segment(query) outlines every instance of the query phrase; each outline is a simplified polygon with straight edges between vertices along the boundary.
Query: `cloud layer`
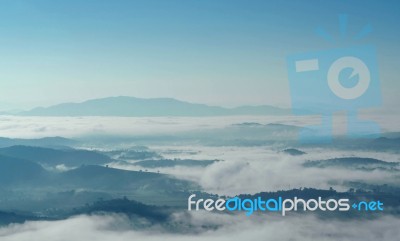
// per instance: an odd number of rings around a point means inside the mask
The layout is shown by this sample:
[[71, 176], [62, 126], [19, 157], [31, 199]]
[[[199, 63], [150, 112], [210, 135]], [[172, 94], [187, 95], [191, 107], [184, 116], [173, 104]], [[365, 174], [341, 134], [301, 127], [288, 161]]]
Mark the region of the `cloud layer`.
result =
[[[113, 241], [118, 240], [122, 241], [141, 240], [154, 241], [158, 240], [169, 241], [203, 240], [212, 241], [217, 240], [221, 241], [262, 240], [296, 240], [300, 241], [317, 240], [336, 241], [341, 240], [364, 241], [396, 241], [400, 235], [400, 219], [388, 216], [373, 220], [342, 221], [338, 220], [321, 220], [309, 215], [305, 216], [279, 217], [260, 215], [255, 215], [249, 218], [242, 215], [229, 215], [199, 212], [190, 214], [177, 214], [173, 221], [179, 221], [191, 226], [191, 231], [185, 234], [179, 233], [170, 233], [159, 227], [155, 227], [144, 231], [136, 231], [129, 228], [129, 222], [125, 217], [116, 215], [104, 216], [79, 216], [61, 221], [43, 221], [27, 222], [23, 224], [14, 224], [0, 229], [0, 237], [2, 241], [85, 241], [89, 240], [104, 241]], [[204, 225], [215, 225], [221, 227], [215, 230], [204, 230]]]
[[[158, 146], [152, 148], [168, 158], [185, 158], [201, 160], [219, 159], [224, 161], [218, 162], [206, 167], [186, 167], [180, 166], [165, 168], [147, 168], [150, 171], [166, 173], [199, 183], [205, 191], [223, 195], [233, 195], [247, 193], [255, 193], [264, 191], [283, 190], [292, 188], [309, 187], [326, 189], [330, 187], [343, 191], [348, 190], [348, 187], [342, 185], [344, 181], [359, 181], [367, 183], [400, 185], [399, 173], [377, 170], [370, 172], [338, 168], [306, 168], [301, 165], [308, 160], [321, 160], [339, 157], [355, 156], [377, 158], [387, 161], [400, 162], [398, 154], [351, 151], [330, 150], [322, 149], [304, 149], [308, 154], [300, 156], [291, 156], [271, 147], [215, 147], [193, 146]], [[134, 161], [130, 163], [111, 163], [112, 167], [131, 170], [139, 170], [144, 168], [133, 165]], [[170, 150], [175, 150], [172, 155], [168, 154]], [[182, 150], [181, 154], [176, 150]]]
[[[174, 134], [187, 131], [220, 128], [239, 123], [248, 122], [255, 122], [263, 124], [274, 123], [278, 123], [290, 125], [303, 126], [313, 124], [317, 124], [321, 119], [317, 116], [245, 116], [223, 117], [204, 117], [200, 118], [190, 117], [153, 117], [149, 118], [145, 117], [141, 118], [131, 117], [44, 117], [22, 116], [0, 116], [0, 129], [1, 137], [24, 138], [34, 138], [51, 136], [78, 137], [88, 135], [115, 135], [130, 136], [147, 135]], [[398, 116], [389, 116], [367, 117], [363, 116], [364, 119], [371, 119], [377, 121], [381, 126], [384, 131], [398, 131]], [[335, 123], [335, 129], [342, 129], [346, 119], [340, 118]]]

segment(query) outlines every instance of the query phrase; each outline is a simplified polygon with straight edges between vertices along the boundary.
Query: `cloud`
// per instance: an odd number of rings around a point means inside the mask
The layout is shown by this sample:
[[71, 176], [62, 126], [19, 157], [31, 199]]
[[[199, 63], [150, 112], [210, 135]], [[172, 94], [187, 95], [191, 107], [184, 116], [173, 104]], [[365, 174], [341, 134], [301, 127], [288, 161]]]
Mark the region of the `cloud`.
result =
[[[356, 156], [377, 158], [382, 160], [399, 162], [398, 154], [351, 151], [346, 151], [314, 148], [304, 149], [308, 154], [300, 156], [291, 156], [283, 153], [273, 147], [216, 147], [194, 146], [156, 146], [151, 148], [169, 158], [185, 158], [201, 160], [219, 159], [224, 160], [205, 167], [184, 167], [180, 166], [165, 168], [146, 168], [151, 171], [170, 174], [180, 178], [197, 182], [207, 192], [224, 195], [233, 195], [247, 193], [252, 194], [264, 191], [284, 190], [292, 188], [309, 187], [327, 189], [331, 187], [341, 191], [349, 190], [347, 186], [343, 186], [343, 181], [358, 181], [375, 184], [386, 184], [399, 185], [399, 173], [380, 170], [370, 172], [337, 168], [305, 168], [301, 165], [308, 160], [320, 160], [341, 157]], [[132, 170], [144, 169], [128, 163], [111, 163], [110, 167]], [[168, 154], [171, 149], [175, 150], [180, 149], [182, 153], [175, 151], [172, 155]]]
[[140, 136], [151, 135], [175, 134], [188, 131], [221, 128], [237, 123], [248, 121], [266, 123], [273, 120], [266, 117], [210, 117], [206, 118], [184, 117], [89, 117], [45, 117], [23, 116], [0, 116], [0, 129], [3, 137], [22, 138], [36, 138], [50, 136], [79, 137], [83, 136], [98, 135]]
[[[318, 124], [321, 119], [317, 116], [243, 116], [203, 117], [199, 118], [193, 117], [94, 117], [46, 117], [24, 116], [0, 116], [0, 129], [2, 137], [23, 138], [36, 138], [50, 136], [76, 137], [97, 135], [132, 136], [161, 135], [173, 135], [190, 131], [197, 131], [208, 130], [216, 128], [223, 128], [235, 124], [246, 122], [254, 122], [263, 124], [276, 123], [289, 125], [304, 126], [312, 124]], [[385, 131], [398, 131], [398, 115], [389, 115], [370, 118], [377, 121]], [[343, 129], [344, 121], [340, 121], [336, 123], [335, 128]], [[276, 135], [281, 135], [285, 136], [285, 133], [276, 133]], [[362, 116], [367, 119], [371, 119], [364, 116]]]
[[[175, 215], [173, 222], [180, 222], [183, 226], [190, 227], [190, 231], [185, 229], [183, 233], [170, 232], [157, 226], [146, 230], [133, 230], [129, 228], [129, 221], [123, 216], [114, 215], [106, 216], [79, 216], [60, 221], [35, 221], [22, 224], [13, 224], [6, 227], [0, 228], [0, 240], [5, 241], [85, 241], [89, 240], [104, 241], [122, 241], [141, 240], [154, 241], [158, 240], [169, 241], [185, 241], [189, 240], [212, 241], [270, 240], [295, 240], [299, 241], [312, 240], [332, 240], [373, 241], [377, 240], [386, 241], [396, 241], [400, 235], [400, 219], [390, 216], [372, 220], [355, 220], [349, 221], [325, 219], [321, 220], [311, 215], [300, 215], [289, 217], [258, 215], [251, 216], [220, 214], [201, 212], [194, 213], [180, 213]], [[218, 229], [204, 229], [205, 226], [218, 226]]]

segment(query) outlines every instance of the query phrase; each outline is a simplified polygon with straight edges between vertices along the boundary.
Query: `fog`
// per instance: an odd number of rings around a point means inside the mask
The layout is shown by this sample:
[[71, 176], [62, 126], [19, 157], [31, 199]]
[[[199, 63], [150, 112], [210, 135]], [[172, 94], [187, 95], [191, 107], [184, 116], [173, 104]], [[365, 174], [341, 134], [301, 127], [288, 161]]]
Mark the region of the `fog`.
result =
[[[69, 138], [91, 135], [116, 135], [129, 136], [170, 134], [181, 133], [187, 131], [208, 129], [225, 127], [234, 124], [245, 122], [255, 122], [263, 124], [273, 123], [277, 123], [300, 126], [304, 126], [312, 124], [317, 124], [320, 120], [318, 116], [241, 116], [219, 117], [115, 117], [42, 117], [20, 116], [6, 116], [2, 115], [0, 118], [0, 127], [1, 137], [20, 138], [35, 138], [53, 136], [71, 137]], [[397, 116], [364, 116], [360, 118], [373, 120], [379, 123], [383, 131], [398, 131]], [[345, 122], [345, 117], [335, 117], [335, 130], [341, 131]]]
[[[181, 213], [176, 215], [171, 222], [181, 222], [192, 228], [184, 233], [171, 233], [158, 226], [154, 226], [146, 230], [139, 231], [130, 229], [128, 221], [124, 216], [113, 215], [107, 216], [79, 216], [61, 221], [41, 221], [27, 222], [23, 224], [13, 224], [6, 227], [0, 228], [0, 238], [4, 241], [68, 241], [72, 240], [83, 241], [92, 240], [103, 241], [160, 240], [166, 241], [173, 240], [205, 240], [209, 241], [218, 240], [240, 241], [245, 240], [332, 240], [373, 241], [378, 240], [396, 241], [400, 235], [400, 219], [388, 216], [373, 220], [358, 220], [346, 221], [326, 219], [322, 220], [310, 215], [290, 216], [286, 217], [262, 215], [254, 215], [250, 217], [243, 215], [232, 215], [198, 212], [187, 214]], [[204, 225], [216, 225], [221, 227], [215, 230], [203, 230]]]
[[[32, 241], [97, 240], [101, 241], [116, 240], [210, 240], [358, 240], [397, 240], [400, 235], [400, 218], [387, 215], [383, 215], [377, 219], [350, 219], [342, 220], [326, 218], [322, 220], [310, 214], [283, 217], [272, 215], [255, 214], [250, 217], [243, 215], [231, 215], [200, 212], [191, 213], [181, 212], [176, 214], [164, 225], [178, 225], [179, 234], [162, 225], [155, 225], [150, 228], [138, 230], [132, 229], [131, 220], [121, 215], [108, 215], [78, 216], [59, 221], [30, 221], [23, 224], [13, 224], [0, 228], [0, 240], [9, 241]], [[397, 153], [353, 150], [342, 150], [326, 148], [299, 148], [307, 153], [300, 156], [292, 156], [282, 152], [283, 146], [206, 146], [201, 144], [173, 143], [166, 141], [162, 144], [147, 144], [149, 148], [165, 158], [172, 158], [203, 160], [222, 160], [205, 167], [193, 166], [181, 166], [158, 168], [144, 168], [134, 164], [139, 160], [116, 161], [108, 164], [109, 167], [131, 170], [143, 170], [164, 173], [198, 183], [205, 192], [223, 195], [252, 194], [266, 191], [287, 190], [301, 187], [326, 189], [332, 187], [341, 192], [350, 189], [344, 182], [353, 181], [376, 185], [383, 184], [400, 185], [399, 173], [382, 170], [364, 171], [347, 168], [306, 168], [301, 164], [310, 160], [322, 160], [340, 157], [368, 157], [390, 162], [400, 162], [400, 157]], [[166, 118], [75, 117], [19, 117], [1, 116], [0, 121], [0, 130], [3, 137], [34, 138], [52, 136], [59, 136], [75, 138], [93, 135], [111, 135], [135, 137], [139, 136], [174, 135], [191, 131], [199, 131], [226, 127], [234, 124], [246, 122], [257, 122], [262, 124], [279, 123], [302, 126], [308, 124], [315, 123], [316, 118], [278, 117], [243, 117], [181, 118], [176, 117]], [[388, 119], [382, 127], [386, 130], [397, 130], [396, 124]], [[54, 171], [61, 172], [70, 169], [63, 165], [55, 166]], [[114, 150], [121, 147], [105, 144], [107, 150]], [[138, 144], [133, 142], [123, 144], [128, 148]]]
[[[179, 166], [164, 168], [145, 168], [149, 171], [165, 173], [181, 178], [197, 182], [205, 191], [222, 195], [233, 195], [247, 193], [252, 194], [264, 191], [284, 190], [292, 188], [309, 187], [326, 189], [331, 187], [344, 192], [350, 188], [342, 184], [346, 181], [361, 181], [365, 183], [399, 185], [400, 178], [398, 173], [381, 170], [366, 171], [338, 168], [306, 168], [301, 165], [307, 160], [322, 160], [331, 158], [352, 156], [376, 158], [386, 161], [395, 162], [400, 162], [398, 154], [352, 151], [328, 150], [315, 148], [303, 149], [308, 153], [300, 156], [292, 156], [268, 147], [215, 147], [193, 146], [159, 146], [151, 148], [168, 158], [188, 158], [200, 160], [211, 160], [215, 159], [224, 160], [205, 167], [189, 167]], [[135, 161], [110, 163], [109, 166], [122, 169], [133, 170], [140, 170], [144, 168], [134, 165]], [[168, 150], [174, 150], [174, 155], [168, 154]], [[182, 153], [178, 154], [180, 149]]]

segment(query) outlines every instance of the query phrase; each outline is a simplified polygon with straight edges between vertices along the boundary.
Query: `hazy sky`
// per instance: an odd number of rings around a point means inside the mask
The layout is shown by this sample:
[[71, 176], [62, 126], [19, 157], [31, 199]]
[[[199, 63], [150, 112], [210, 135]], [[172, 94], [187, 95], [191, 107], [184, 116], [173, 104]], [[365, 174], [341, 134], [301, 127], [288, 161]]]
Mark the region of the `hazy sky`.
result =
[[217, 1], [179, 0], [106, 1], [102, 0], [1, 0], [0, 7], [0, 108], [29, 108], [39, 105], [45, 106], [68, 101], [81, 101], [93, 98], [122, 95], [141, 97], [170, 97], [195, 102], [227, 106], [247, 104], [266, 104], [290, 106], [290, 99], [286, 68], [286, 56], [295, 53], [327, 49], [338, 47], [338, 42], [330, 43], [314, 34], [317, 27], [324, 27], [335, 37], [339, 37], [338, 14], [349, 13], [349, 37], [356, 35], [364, 25], [370, 23], [373, 28], [372, 34], [361, 40], [344, 42], [348, 44], [376, 44], [385, 106], [396, 106], [400, 99], [398, 92], [400, 88], [398, 63], [400, 35], [399, 27], [400, 5], [399, 1], [251, 1], [221, 0]]

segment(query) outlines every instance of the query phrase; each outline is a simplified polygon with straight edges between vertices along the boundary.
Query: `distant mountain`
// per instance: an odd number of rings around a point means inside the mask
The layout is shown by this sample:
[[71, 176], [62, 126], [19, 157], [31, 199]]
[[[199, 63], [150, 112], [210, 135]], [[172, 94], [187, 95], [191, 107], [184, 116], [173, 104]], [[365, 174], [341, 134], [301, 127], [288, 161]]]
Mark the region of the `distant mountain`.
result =
[[40, 165], [34, 162], [34, 161], [0, 155], [0, 183], [3, 184], [0, 188], [0, 193], [6, 189], [11, 188], [11, 190], [16, 186], [22, 189], [27, 189], [32, 190], [36, 188], [43, 190], [46, 188], [55, 188], [60, 191], [67, 190], [82, 189], [104, 191], [129, 190], [129, 195], [138, 192], [155, 192], [159, 195], [168, 192], [184, 191], [198, 186], [191, 182], [177, 179], [169, 175], [157, 173], [141, 171], [130, 171], [94, 165], [84, 165], [72, 170], [59, 173], [47, 171]]
[[375, 139], [370, 143], [369, 143], [368, 147], [376, 149], [385, 150], [389, 149], [398, 150], [400, 149], [400, 138], [393, 138], [381, 137]]
[[176, 116], [212, 116], [247, 115], [280, 115], [291, 114], [290, 110], [265, 105], [261, 106], [243, 106], [235, 108], [226, 108], [201, 104], [196, 104], [177, 100], [170, 98], [157, 98], [149, 99], [122, 96], [118, 97], [110, 97], [106, 98], [89, 100], [81, 103], [65, 103], [45, 108], [41, 107], [30, 110], [31, 111], [20, 112], [19, 115], [30, 116], [111, 116], [134, 117]]
[[108, 163], [114, 161], [110, 157], [93, 151], [72, 149], [54, 149], [41, 147], [23, 146], [10, 146], [12, 147], [0, 148], [0, 155], [2, 155], [22, 159], [32, 161], [45, 166], [54, 167], [58, 165], [63, 164], [67, 167], [78, 167], [76, 166], [95, 164], [100, 165]]
[[302, 166], [307, 167], [326, 168], [333, 167], [346, 168], [359, 170], [366, 171], [380, 170], [393, 171], [399, 171], [400, 164], [396, 162], [388, 162], [372, 158], [350, 157], [345, 157], [341, 158], [336, 158], [324, 160], [310, 161], [305, 162]]
[[289, 148], [282, 151], [282, 152], [293, 156], [297, 156], [306, 154], [307, 153], [294, 148]]
[[[29, 184], [31, 181], [40, 186], [66, 187], [71, 189], [78, 188], [84, 188], [102, 190], [114, 190], [121, 189], [134, 191], [139, 189], [154, 190], [176, 190], [188, 188], [192, 186], [190, 182], [179, 180], [164, 174], [140, 171], [129, 171], [105, 167], [99, 165], [114, 161], [114, 160], [102, 154], [91, 151], [70, 149], [64, 150], [58, 150], [47, 148], [23, 146], [15, 146], [6, 148], [0, 148], [0, 183], [17, 184]], [[59, 173], [47, 172], [40, 164], [47, 166], [54, 166], [60, 164], [67, 166], [74, 166], [79, 168]]]
[[16, 139], [10, 138], [0, 137], [0, 147], [6, 147], [18, 145], [34, 146], [49, 147], [64, 147], [73, 145], [77, 143], [76, 141], [69, 139], [61, 137], [48, 137], [36, 139], [26, 139], [14, 138]]
[[54, 179], [54, 184], [61, 187], [74, 188], [83, 188], [99, 190], [130, 190], [131, 194], [135, 192], [148, 192], [155, 191], [159, 193], [173, 191], [182, 191], [194, 187], [192, 183], [188, 181], [180, 180], [168, 175], [150, 172], [138, 171], [130, 171], [94, 165], [81, 166], [82, 167], [58, 174], [57, 179]]

